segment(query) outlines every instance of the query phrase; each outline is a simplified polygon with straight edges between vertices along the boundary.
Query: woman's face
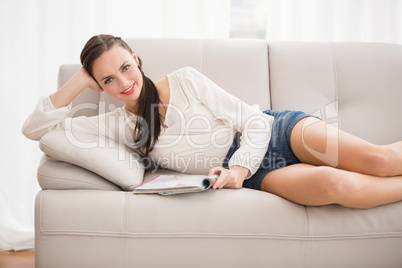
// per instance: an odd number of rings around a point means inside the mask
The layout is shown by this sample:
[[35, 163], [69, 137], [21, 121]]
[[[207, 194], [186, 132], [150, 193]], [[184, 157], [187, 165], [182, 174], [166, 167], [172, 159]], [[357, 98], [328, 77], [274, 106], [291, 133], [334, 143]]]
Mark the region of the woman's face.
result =
[[93, 75], [100, 86], [112, 97], [125, 102], [127, 108], [136, 106], [143, 84], [143, 79], [140, 71], [137, 65], [138, 57], [133, 53], [131, 53], [117, 44], [116, 44], [108, 50], [104, 52], [99, 58], [94, 61], [92, 69]]

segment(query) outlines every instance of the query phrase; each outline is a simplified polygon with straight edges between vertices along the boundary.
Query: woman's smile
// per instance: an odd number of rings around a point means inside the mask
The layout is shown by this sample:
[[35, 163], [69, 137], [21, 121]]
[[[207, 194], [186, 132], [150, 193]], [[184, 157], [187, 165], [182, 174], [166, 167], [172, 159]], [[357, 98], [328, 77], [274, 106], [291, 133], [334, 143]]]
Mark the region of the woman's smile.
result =
[[119, 94], [128, 95], [129, 95], [133, 93], [135, 89], [135, 81], [131, 86]]

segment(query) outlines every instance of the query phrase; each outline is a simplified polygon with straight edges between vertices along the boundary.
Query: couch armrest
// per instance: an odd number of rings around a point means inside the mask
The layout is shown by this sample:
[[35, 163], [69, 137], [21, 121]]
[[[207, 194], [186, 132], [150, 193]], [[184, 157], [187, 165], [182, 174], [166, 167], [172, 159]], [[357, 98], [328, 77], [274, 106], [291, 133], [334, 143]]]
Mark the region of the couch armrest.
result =
[[121, 191], [122, 189], [117, 185], [86, 169], [73, 164], [58, 160], [45, 154], [41, 159], [37, 172], [37, 178], [40, 185], [43, 190], [75, 190], [79, 189], [92, 190], [104, 190]]

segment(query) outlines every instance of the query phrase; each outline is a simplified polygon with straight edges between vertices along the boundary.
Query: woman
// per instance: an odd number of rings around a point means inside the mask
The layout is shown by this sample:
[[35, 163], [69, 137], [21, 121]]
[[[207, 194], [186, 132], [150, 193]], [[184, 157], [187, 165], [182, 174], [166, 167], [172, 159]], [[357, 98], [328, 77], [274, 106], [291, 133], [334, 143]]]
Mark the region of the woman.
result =
[[[269, 110], [262, 112], [256, 108], [248, 105], [229, 94], [194, 69], [188, 67], [176, 71], [157, 81], [153, 82], [143, 74], [140, 59], [122, 39], [109, 35], [97, 35], [88, 40], [81, 54], [82, 68], [63, 86], [51, 96], [40, 100], [36, 109], [28, 118], [23, 127], [23, 133], [29, 138], [38, 140], [49, 131], [57, 129], [68, 129], [106, 135], [129, 146], [145, 159], [149, 158], [164, 167], [183, 172], [200, 172], [207, 169], [209, 175], [219, 174], [213, 189], [247, 187], [276, 194], [299, 204], [314, 206], [336, 203], [348, 207], [367, 208], [402, 200], [402, 142], [381, 146], [372, 144], [327, 125], [319, 119], [300, 112], [290, 111], [278, 112]], [[65, 118], [71, 107], [72, 100], [87, 87], [95, 91], [104, 91], [112, 97], [124, 102], [125, 106], [108, 113], [93, 117]]]

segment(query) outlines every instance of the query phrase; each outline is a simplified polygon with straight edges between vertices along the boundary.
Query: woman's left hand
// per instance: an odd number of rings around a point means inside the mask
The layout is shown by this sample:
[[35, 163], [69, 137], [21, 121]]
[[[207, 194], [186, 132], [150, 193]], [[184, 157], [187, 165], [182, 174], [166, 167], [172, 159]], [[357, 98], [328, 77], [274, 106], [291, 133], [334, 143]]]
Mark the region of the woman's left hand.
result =
[[242, 188], [243, 181], [244, 181], [249, 171], [248, 169], [241, 166], [232, 166], [230, 170], [219, 167], [220, 168], [214, 168], [210, 170], [208, 176], [211, 176], [215, 174], [218, 174], [219, 176], [217, 180], [213, 185], [213, 189], [220, 189], [225, 188], [238, 189]]

